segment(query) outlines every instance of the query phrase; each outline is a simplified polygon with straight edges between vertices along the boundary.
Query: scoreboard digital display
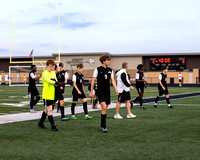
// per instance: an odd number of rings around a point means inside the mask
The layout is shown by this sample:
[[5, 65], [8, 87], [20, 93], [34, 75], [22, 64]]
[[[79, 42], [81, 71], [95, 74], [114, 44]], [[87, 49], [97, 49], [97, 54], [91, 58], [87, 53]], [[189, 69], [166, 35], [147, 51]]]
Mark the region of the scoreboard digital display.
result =
[[151, 58], [150, 59], [150, 70], [162, 70], [162, 67], [167, 66], [168, 66], [168, 69], [171, 70], [181, 70], [186, 69], [186, 61], [185, 57], [153, 57]]

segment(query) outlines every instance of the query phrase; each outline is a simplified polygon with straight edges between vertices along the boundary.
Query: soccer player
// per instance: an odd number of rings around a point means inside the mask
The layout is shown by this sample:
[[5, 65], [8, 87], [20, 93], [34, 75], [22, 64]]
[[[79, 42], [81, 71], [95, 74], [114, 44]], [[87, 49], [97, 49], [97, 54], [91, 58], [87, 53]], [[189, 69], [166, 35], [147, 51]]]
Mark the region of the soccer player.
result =
[[72, 78], [73, 83], [73, 87], [72, 94], [73, 98], [72, 99], [71, 114], [72, 114], [71, 119], [76, 120], [78, 119], [75, 116], [75, 107], [79, 98], [81, 98], [83, 105], [83, 109], [85, 114], [85, 118], [86, 120], [88, 119], [92, 119], [93, 117], [88, 115], [87, 102], [87, 101], [84, 91], [84, 77], [82, 73], [83, 71], [83, 66], [82, 64], [78, 64], [77, 66], [78, 72], [77, 71], [74, 75], [73, 73], [73, 80]]
[[107, 109], [109, 104], [110, 104], [110, 81], [111, 79], [112, 83], [117, 95], [119, 95], [119, 94], [117, 90], [116, 83], [114, 79], [113, 70], [107, 66], [110, 64], [110, 56], [107, 54], [104, 55], [102, 55], [99, 60], [102, 64], [103, 65], [99, 67], [94, 70], [93, 76], [91, 84], [90, 99], [93, 95], [93, 89], [96, 78], [97, 80], [97, 94], [99, 102], [101, 105], [102, 110], [101, 113], [101, 123], [100, 130], [103, 132], [108, 132], [108, 130], [106, 124]]
[[48, 60], [46, 63], [47, 68], [42, 74], [43, 89], [42, 93], [42, 97], [44, 101], [45, 110], [43, 112], [40, 120], [38, 124], [38, 126], [44, 129], [46, 128], [44, 124], [44, 122], [46, 118], [47, 115], [48, 117], [48, 119], [51, 125], [52, 131], [58, 131], [58, 130], [54, 124], [54, 120], [52, 114], [52, 106], [55, 100], [55, 86], [53, 86], [58, 84], [55, 72], [51, 71], [54, 69], [55, 62], [52, 60]]
[[117, 89], [119, 93], [117, 105], [116, 103], [116, 114], [114, 116], [115, 119], [124, 119], [122, 118], [124, 117], [120, 116], [119, 111], [121, 104], [121, 103], [126, 102], [127, 113], [127, 118], [135, 118], [136, 116], [131, 113], [130, 106], [130, 102], [131, 98], [130, 93], [130, 89], [132, 90], [134, 89], [129, 80], [129, 78], [127, 72], [128, 68], [128, 64], [129, 63], [126, 62], [122, 63], [122, 69], [121, 69], [117, 71], [116, 70], [117, 80]]
[[140, 104], [140, 109], [144, 110], [147, 108], [143, 107], [143, 98], [142, 100], [144, 93], [144, 88], [148, 87], [146, 85], [147, 82], [148, 81], [144, 80], [144, 73], [143, 75], [144, 70], [144, 66], [141, 64], [140, 63], [137, 67], [138, 71], [136, 74], [136, 78], [135, 76], [136, 82], [136, 88], [139, 95], [139, 96], [135, 98], [135, 99], [131, 101], [131, 105], [132, 107], [134, 102], [135, 104], [138, 100]]
[[[96, 94], [97, 88], [97, 83], [94, 84], [93, 93], [93, 97], [91, 99], [91, 106], [93, 109], [97, 109], [98, 102], [98, 98]], [[91, 83], [88, 87], [88, 90], [90, 93], [91, 89]], [[95, 98], [96, 95], [96, 100]]]
[[[68, 77], [68, 73], [63, 69], [63, 65], [64, 67], [63, 63], [59, 63], [59, 72], [56, 72], [56, 76], [58, 81], [58, 86], [56, 86], [55, 91], [55, 103], [58, 99], [59, 102], [58, 103], [57, 113], [58, 112], [60, 108], [61, 114], [61, 121], [65, 121], [70, 119], [66, 117], [65, 118], [64, 109], [64, 97], [65, 85], [67, 82]], [[56, 68], [57, 70], [57, 66], [56, 64]]]
[[[37, 104], [40, 99], [40, 95], [36, 86], [35, 81], [37, 81], [39, 79], [40, 75], [36, 76], [37, 69], [36, 65], [31, 65], [31, 72], [29, 74], [29, 82], [28, 91], [30, 98], [30, 113], [36, 113], [35, 109], [34, 111], [34, 106]], [[35, 98], [36, 96], [36, 100]]]
[[179, 82], [179, 86], [182, 86], [182, 77], [183, 79], [182, 74], [180, 71], [178, 75]]
[[166, 66], [162, 68], [162, 73], [160, 73], [158, 83], [158, 95], [155, 100], [154, 107], [155, 108], [157, 108], [157, 103], [162, 95], [165, 94], [167, 103], [168, 104], [168, 108], [173, 108], [173, 106], [171, 106], [169, 99], [169, 94], [167, 86], [167, 73], [168, 69], [167, 66]]

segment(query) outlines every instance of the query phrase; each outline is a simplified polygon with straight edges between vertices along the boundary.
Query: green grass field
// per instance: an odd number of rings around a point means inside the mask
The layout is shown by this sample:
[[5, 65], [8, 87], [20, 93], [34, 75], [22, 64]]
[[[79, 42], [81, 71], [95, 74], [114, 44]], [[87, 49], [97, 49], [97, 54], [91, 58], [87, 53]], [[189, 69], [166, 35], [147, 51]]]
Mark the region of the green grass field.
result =
[[[134, 106], [132, 112], [138, 116], [134, 119], [125, 119], [120, 120], [112, 119], [116, 109], [108, 109], [107, 126], [110, 132], [106, 133], [99, 132], [100, 122], [100, 111], [91, 112], [95, 119], [90, 120], [83, 120], [83, 114], [77, 114], [78, 120], [73, 120], [61, 122], [59, 117], [55, 117], [55, 123], [60, 131], [54, 132], [50, 131], [50, 126], [48, 121], [46, 119], [45, 124], [49, 129], [43, 130], [37, 127], [38, 120], [6, 124], [0, 124], [0, 160], [45, 160], [72, 159], [88, 160], [92, 159], [99, 160], [169, 160], [198, 160], [200, 156], [199, 150], [200, 142], [200, 97], [191, 97], [187, 98], [174, 100], [170, 102], [176, 107], [173, 109], [168, 109], [165, 101], [159, 102], [157, 110], [153, 108], [153, 103], [145, 104], [146, 110], [140, 110], [138, 106]], [[8, 96], [22, 96], [27, 94], [25, 87], [14, 87], [0, 86], [0, 99], [2, 104], [2, 98], [6, 103], [10, 103], [24, 101], [24, 98], [13, 98], [11, 102]], [[179, 88], [174, 87], [169, 88], [170, 94], [176, 94], [200, 91], [200, 88]], [[150, 87], [145, 90], [145, 97], [155, 97], [157, 94], [157, 87]], [[25, 112], [29, 110], [28, 105], [24, 107], [13, 107], [15, 112]], [[0, 106], [0, 113], [12, 113], [7, 108], [13, 108], [6, 106]], [[126, 115], [126, 108], [120, 108], [120, 113], [124, 118]], [[66, 91], [66, 95], [70, 97], [71, 89], [69, 86]], [[112, 100], [115, 102], [116, 98], [112, 89]], [[132, 92], [133, 97], [137, 96], [136, 91]], [[42, 105], [37, 107], [38, 110], [43, 109]], [[70, 102], [67, 106], [65, 107], [70, 107]]]

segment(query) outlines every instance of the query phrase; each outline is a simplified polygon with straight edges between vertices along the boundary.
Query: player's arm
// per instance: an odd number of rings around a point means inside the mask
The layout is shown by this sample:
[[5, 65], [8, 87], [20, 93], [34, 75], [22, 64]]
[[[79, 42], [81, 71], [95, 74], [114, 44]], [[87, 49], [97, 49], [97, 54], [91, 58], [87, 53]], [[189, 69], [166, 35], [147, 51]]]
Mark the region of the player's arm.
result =
[[163, 89], [164, 91], [165, 89], [165, 88], [162, 83], [161, 81], [162, 79], [162, 75], [160, 73], [158, 81], [161, 86]]
[[72, 78], [73, 81], [73, 85], [76, 90], [77, 90], [78, 94], [82, 94], [78, 88], [76, 84], [76, 75], [73, 75], [73, 80]]
[[121, 74], [121, 79], [124, 84], [126, 87], [130, 87], [131, 90], [133, 90], [133, 86], [131, 86], [130, 82], [128, 82], [126, 78], [126, 74], [124, 73]]
[[57, 63], [55, 67], [55, 72], [56, 74], [60, 72], [61, 71], [59, 65], [59, 63]]
[[119, 93], [117, 89], [116, 83], [114, 79], [114, 75], [112, 70], [111, 77], [111, 81], [114, 88], [116, 92], [116, 95], [119, 95]]
[[67, 84], [68, 76], [69, 78], [67, 71], [65, 74], [65, 84]]
[[96, 77], [93, 77], [92, 80], [91, 84], [91, 88], [89, 97], [92, 98], [93, 96], [94, 82], [95, 84]]
[[35, 74], [31, 73], [30, 76], [30, 77], [36, 81], [39, 79], [40, 75], [38, 75], [38, 78]]

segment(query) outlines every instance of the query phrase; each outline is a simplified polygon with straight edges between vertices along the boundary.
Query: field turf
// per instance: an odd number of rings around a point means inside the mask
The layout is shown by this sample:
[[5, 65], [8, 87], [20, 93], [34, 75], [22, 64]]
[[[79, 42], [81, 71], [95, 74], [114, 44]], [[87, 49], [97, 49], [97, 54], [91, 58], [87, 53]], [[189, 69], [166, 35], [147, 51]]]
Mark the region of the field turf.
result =
[[[0, 160], [39, 160], [78, 159], [83, 160], [88, 159], [103, 160], [198, 160], [200, 156], [199, 150], [200, 142], [200, 108], [200, 100], [198, 96], [188, 98], [172, 100], [171, 103], [176, 107], [172, 109], [167, 108], [166, 101], [159, 102], [157, 110], [153, 108], [153, 103], [145, 104], [146, 110], [140, 110], [138, 105], [133, 107], [132, 112], [138, 116], [134, 119], [126, 119], [126, 110], [124, 107], [120, 109], [120, 114], [125, 118], [121, 120], [112, 119], [116, 109], [108, 109], [107, 125], [109, 132], [107, 133], [103, 133], [99, 131], [100, 121], [100, 111], [90, 112], [95, 118], [91, 120], [83, 120], [83, 114], [77, 114], [78, 120], [72, 120], [64, 122], [59, 121], [60, 117], [55, 117], [55, 123], [60, 131], [54, 132], [50, 131], [50, 126], [48, 121], [46, 119], [45, 124], [49, 129], [43, 130], [37, 127], [37, 120], [16, 123], [4, 124], [0, 125]], [[185, 91], [181, 91], [177, 88], [169, 88], [171, 89], [170, 93], [175, 94], [198, 91], [198, 88], [194, 88], [182, 89]], [[157, 95], [158, 94], [152, 90], [156, 90], [156, 88], [152, 87], [147, 89], [145, 95], [149, 97]]]

